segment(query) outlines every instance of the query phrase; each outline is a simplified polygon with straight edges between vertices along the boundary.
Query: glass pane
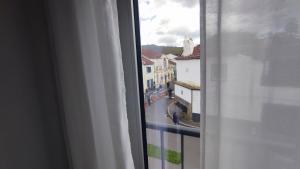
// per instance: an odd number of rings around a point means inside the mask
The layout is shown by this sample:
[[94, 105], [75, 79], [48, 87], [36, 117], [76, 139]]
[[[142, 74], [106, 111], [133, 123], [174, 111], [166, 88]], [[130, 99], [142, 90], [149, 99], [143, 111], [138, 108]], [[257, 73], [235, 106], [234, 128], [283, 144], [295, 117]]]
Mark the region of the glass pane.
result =
[[300, 105], [300, 56], [300, 33], [299, 29], [300, 17], [300, 0], [275, 1], [271, 0], [240, 0], [236, 1], [218, 0], [207, 0], [206, 22], [207, 26], [206, 47], [207, 80], [206, 85], [207, 96], [206, 109], [205, 168], [237, 169], [300, 169], [300, 138], [299, 131], [300, 125], [299, 121]]
[[142, 63], [138, 65], [142, 67], [143, 81], [145, 115], [146, 119], [147, 151], [148, 155], [149, 169], [180, 169], [183, 167], [189, 169], [200, 169], [200, 149], [200, 89], [200, 2], [196, 0], [139, 0], [140, 29], [141, 37], [141, 53], [140, 55]]

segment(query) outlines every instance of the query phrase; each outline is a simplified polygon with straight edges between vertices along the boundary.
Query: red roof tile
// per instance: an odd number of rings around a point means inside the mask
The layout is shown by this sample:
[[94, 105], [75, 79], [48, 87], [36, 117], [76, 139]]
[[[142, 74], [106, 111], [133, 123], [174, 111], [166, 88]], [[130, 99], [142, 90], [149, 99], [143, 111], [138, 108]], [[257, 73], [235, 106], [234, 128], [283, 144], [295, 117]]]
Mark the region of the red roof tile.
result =
[[142, 57], [142, 64], [145, 65], [153, 65], [154, 63], [154, 62], [144, 57]]
[[196, 46], [195, 45], [193, 52], [193, 54], [191, 54], [195, 57], [200, 59], [200, 44]]
[[159, 59], [160, 58], [162, 54], [156, 51], [149, 49], [142, 49], [142, 55], [143, 55], [150, 59]]

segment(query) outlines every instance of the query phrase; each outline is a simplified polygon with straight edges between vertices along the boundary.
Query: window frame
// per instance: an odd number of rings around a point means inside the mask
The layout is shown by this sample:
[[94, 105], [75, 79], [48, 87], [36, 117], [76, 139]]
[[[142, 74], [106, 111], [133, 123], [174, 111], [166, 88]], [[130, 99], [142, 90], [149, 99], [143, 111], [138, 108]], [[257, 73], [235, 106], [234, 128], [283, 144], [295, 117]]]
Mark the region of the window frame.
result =
[[146, 67], [146, 72], [149, 73], [151, 73], [151, 67], [149, 66]]
[[[139, 11], [138, 0], [117, 0], [119, 25], [120, 38], [122, 53], [122, 58], [125, 77], [126, 97], [128, 117], [130, 138], [132, 147], [131, 148], [136, 169], [149, 169], [147, 150], [146, 123], [144, 102], [143, 68], [138, 64], [142, 64], [141, 57], [141, 45], [139, 15]], [[205, 169], [205, 159], [204, 155], [205, 151], [205, 122], [206, 86], [205, 88], [206, 80], [206, 53], [205, 49], [206, 43], [205, 38], [206, 10], [206, 0], [199, 0], [200, 4], [200, 28], [201, 58], [201, 92], [202, 90], [201, 99], [201, 112], [202, 116], [200, 133], [202, 133], [200, 139], [200, 169]], [[158, 72], [163, 68], [157, 66], [153, 67], [153, 71]], [[174, 75], [175, 78], [177, 73], [175, 69]]]
[[120, 39], [122, 54], [122, 59], [124, 71], [124, 76], [126, 91], [127, 112], [128, 118], [130, 139], [131, 141], [131, 147], [134, 164], [136, 169], [148, 169], [147, 143], [146, 134], [146, 122], [144, 104], [142, 104], [144, 101], [144, 97], [142, 66], [138, 66], [139, 63], [142, 63], [140, 55], [141, 55], [140, 36], [139, 23], [138, 4], [138, 0], [117, 0], [118, 13], [119, 27]]

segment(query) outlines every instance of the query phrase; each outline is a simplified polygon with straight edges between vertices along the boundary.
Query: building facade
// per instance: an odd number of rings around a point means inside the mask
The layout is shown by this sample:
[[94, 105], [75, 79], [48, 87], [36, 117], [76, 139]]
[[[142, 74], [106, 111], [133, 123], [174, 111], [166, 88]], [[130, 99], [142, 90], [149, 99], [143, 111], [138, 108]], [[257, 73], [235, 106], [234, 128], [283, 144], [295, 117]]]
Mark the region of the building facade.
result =
[[153, 62], [150, 60], [144, 57], [142, 57], [142, 62], [143, 76], [143, 80], [144, 92], [147, 90], [145, 89], [152, 90], [155, 88], [154, 73], [154, 62]]
[[185, 109], [183, 114], [185, 119], [188, 120], [198, 122], [200, 121], [200, 99], [201, 95], [200, 88], [200, 44], [194, 47], [193, 43], [191, 39], [186, 39], [184, 42], [184, 47], [183, 54], [180, 56], [175, 58], [176, 66], [176, 79], [174, 87], [175, 91], [175, 97], [176, 101], [182, 105]]
[[169, 61], [174, 60], [177, 56], [170, 54], [165, 55], [155, 51], [147, 49], [142, 49], [142, 57], [151, 61], [152, 63], [153, 61], [154, 77], [154, 82], [155, 88], [165, 87], [168, 81], [169, 82], [175, 79], [175, 62], [171, 63], [171, 65]]

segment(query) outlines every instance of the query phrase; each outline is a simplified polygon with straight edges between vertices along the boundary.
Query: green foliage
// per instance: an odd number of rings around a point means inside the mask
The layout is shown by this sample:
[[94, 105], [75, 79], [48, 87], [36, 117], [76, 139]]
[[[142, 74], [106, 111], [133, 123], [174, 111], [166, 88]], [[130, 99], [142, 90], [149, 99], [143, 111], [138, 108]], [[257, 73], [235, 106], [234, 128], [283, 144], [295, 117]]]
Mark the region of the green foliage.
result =
[[183, 48], [181, 47], [163, 47], [162, 49], [162, 53], [167, 54], [181, 55], [183, 51]]
[[181, 55], [183, 51], [183, 48], [182, 47], [166, 46], [150, 45], [143, 45], [142, 48], [145, 49], [150, 49], [164, 54], [168, 54]]
[[[171, 163], [176, 164], [181, 164], [182, 160], [181, 162], [181, 153], [176, 151], [167, 149], [166, 151], [166, 149], [164, 150], [165, 160], [166, 160]], [[147, 146], [148, 156], [151, 157], [159, 159], [161, 159], [161, 151], [160, 147], [157, 146], [152, 144], [148, 144]]]

